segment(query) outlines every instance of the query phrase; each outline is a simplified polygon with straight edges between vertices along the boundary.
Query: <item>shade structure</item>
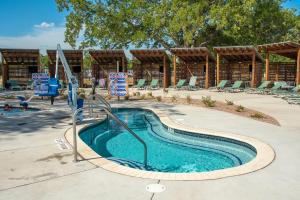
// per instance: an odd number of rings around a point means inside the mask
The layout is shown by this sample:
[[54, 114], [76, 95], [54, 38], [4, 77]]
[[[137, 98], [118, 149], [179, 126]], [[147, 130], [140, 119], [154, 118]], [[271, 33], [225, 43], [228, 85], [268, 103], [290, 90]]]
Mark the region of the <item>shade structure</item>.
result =
[[[300, 84], [300, 43], [292, 42], [288, 41], [286, 42], [275, 43], [259, 45], [258, 48], [260, 52], [264, 52], [266, 55], [265, 63], [266, 67], [266, 76], [265, 74], [266, 80], [277, 81], [287, 81], [296, 82], [296, 84]], [[282, 56], [291, 59], [291, 61], [289, 62], [270, 62], [270, 54], [273, 54]]]
[[103, 79], [107, 79], [110, 72], [118, 72], [116, 71], [123, 72], [127, 72], [127, 59], [124, 50], [90, 50], [89, 53], [93, 59], [94, 61], [92, 65], [92, 71], [93, 77], [97, 79], [95, 80]]
[[[69, 66], [73, 74], [77, 77], [79, 84], [80, 87], [83, 87], [83, 51], [81, 50], [63, 50], [64, 55]], [[55, 75], [56, 55], [56, 50], [47, 50], [47, 52], [49, 59], [49, 67], [50, 75], [53, 77]], [[64, 69], [61, 62], [59, 60], [58, 73], [58, 78], [65, 81], [67, 77], [65, 76]]]
[[217, 54], [216, 78], [217, 84], [222, 80], [229, 80], [233, 81], [240, 80], [244, 81], [247, 85], [248, 82], [252, 87], [256, 87], [261, 81], [262, 77], [262, 65], [263, 59], [254, 46], [225, 46], [223, 47], [215, 47], [213, 48]]
[[134, 79], [135, 83], [138, 79], [145, 79], [148, 84], [150, 83], [152, 79], [158, 79], [161, 87], [165, 88], [169, 87], [170, 83], [170, 60], [165, 50], [161, 49], [140, 49], [138, 50], [130, 50], [130, 52], [134, 57], [135, 61], [139, 61], [133, 63]]
[[18, 81], [18, 84], [22, 86], [27, 84], [27, 81], [32, 79], [32, 73], [36, 73], [39, 72], [40, 66], [40, 54], [38, 49], [0, 49], [0, 53], [1, 53], [3, 59], [3, 63], [2, 74], [3, 74], [2, 83], [4, 85], [6, 85], [7, 81], [10, 80], [14, 80]]
[[[173, 48], [170, 50], [173, 55], [173, 77], [172, 75], [174, 87], [179, 79], [188, 79], [192, 76], [197, 76], [198, 84], [201, 87], [207, 88], [211, 86], [215, 85], [215, 59], [208, 49], [205, 47], [199, 47], [195, 48]], [[177, 57], [178, 59], [179, 62], [177, 62]]]

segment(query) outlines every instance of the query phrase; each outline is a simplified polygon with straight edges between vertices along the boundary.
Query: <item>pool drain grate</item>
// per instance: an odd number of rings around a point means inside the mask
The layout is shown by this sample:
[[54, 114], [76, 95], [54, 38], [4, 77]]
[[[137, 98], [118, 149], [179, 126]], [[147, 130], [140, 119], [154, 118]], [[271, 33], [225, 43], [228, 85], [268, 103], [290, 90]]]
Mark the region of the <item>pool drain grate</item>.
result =
[[161, 184], [150, 184], [146, 186], [146, 191], [147, 191], [151, 193], [157, 193], [164, 192], [166, 190], [166, 186]]

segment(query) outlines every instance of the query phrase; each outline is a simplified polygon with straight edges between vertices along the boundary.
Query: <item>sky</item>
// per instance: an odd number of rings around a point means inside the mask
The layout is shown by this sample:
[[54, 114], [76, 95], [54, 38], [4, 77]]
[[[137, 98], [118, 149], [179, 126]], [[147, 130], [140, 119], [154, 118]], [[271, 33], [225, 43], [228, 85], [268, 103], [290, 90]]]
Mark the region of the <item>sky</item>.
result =
[[[36, 48], [41, 49], [42, 54], [47, 49], [55, 49], [57, 44], [60, 43], [63, 48], [70, 48], [69, 45], [64, 43], [65, 19], [67, 12], [60, 13], [57, 8], [55, 0], [0, 0], [0, 48]], [[287, 8], [297, 8], [300, 13], [300, 0], [292, 0], [285, 3], [283, 6]]]

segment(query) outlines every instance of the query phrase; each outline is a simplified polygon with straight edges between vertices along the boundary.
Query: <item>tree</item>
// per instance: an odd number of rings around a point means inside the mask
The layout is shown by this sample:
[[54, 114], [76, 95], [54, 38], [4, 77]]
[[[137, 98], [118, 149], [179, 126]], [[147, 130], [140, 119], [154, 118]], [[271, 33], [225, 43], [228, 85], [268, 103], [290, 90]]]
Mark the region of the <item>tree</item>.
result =
[[46, 55], [41, 55], [40, 53], [40, 64], [42, 69], [46, 69], [45, 68], [49, 69], [49, 63], [50, 61], [48, 56]]
[[163, 47], [167, 49], [174, 47], [187, 47], [244, 44], [260, 44], [268, 42], [277, 42], [283, 39], [289, 34], [297, 33], [298, 29], [291, 33], [291, 29], [295, 28], [297, 21], [297, 16], [294, 10], [289, 10], [282, 7], [283, 0], [182, 0], [112, 0], [100, 1], [78, 0], [56, 0], [58, 7], [60, 11], [66, 10], [69, 12], [66, 25], [65, 39], [70, 45], [74, 47], [79, 36], [83, 31], [83, 40], [80, 47], [122, 48], [126, 48], [132, 45], [136, 47]]

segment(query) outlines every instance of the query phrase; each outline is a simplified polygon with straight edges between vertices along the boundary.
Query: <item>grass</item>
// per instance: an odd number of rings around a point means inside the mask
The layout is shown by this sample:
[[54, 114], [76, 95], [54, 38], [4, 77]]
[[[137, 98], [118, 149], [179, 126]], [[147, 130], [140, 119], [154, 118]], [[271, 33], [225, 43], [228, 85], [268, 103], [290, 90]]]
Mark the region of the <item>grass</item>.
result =
[[202, 97], [202, 100], [201, 100], [203, 104], [207, 107], [215, 107], [215, 102], [217, 101], [212, 100], [210, 96], [205, 96], [207, 97]]

